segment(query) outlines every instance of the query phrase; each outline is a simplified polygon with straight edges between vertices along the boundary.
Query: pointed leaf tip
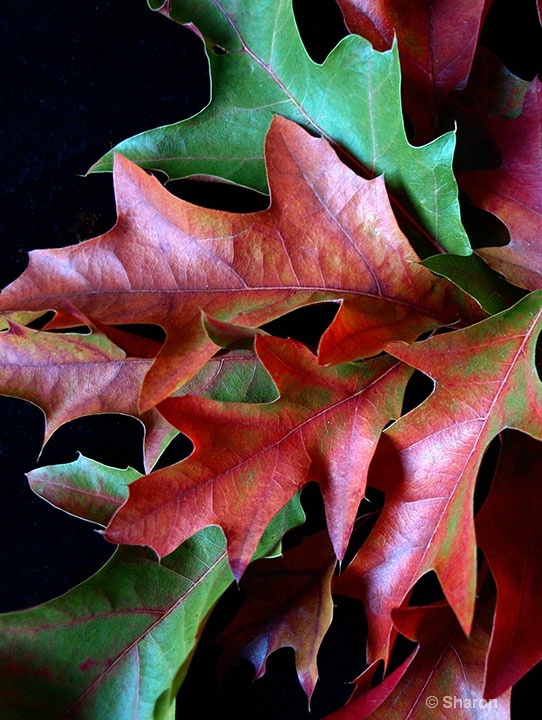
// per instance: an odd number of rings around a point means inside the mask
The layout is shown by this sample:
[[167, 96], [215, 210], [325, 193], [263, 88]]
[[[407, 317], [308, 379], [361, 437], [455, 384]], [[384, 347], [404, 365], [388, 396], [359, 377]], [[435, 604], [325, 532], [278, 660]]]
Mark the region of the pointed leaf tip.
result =
[[297, 308], [324, 301], [343, 300], [340, 311], [322, 339], [321, 362], [339, 363], [380, 353], [391, 339], [412, 339], [432, 328], [480, 318], [480, 305], [447, 280], [422, 267], [393, 215], [382, 179], [367, 182], [348, 169], [325, 140], [314, 137], [290, 120], [276, 117], [269, 130], [267, 148], [272, 199], [268, 210], [254, 213], [236, 213], [197, 207], [170, 194], [157, 180], [119, 154], [116, 160], [115, 184], [118, 218], [114, 227], [104, 235], [67, 248], [34, 251], [28, 269], [0, 295], [0, 310], [60, 310], [51, 326], [57, 329], [78, 321], [64, 311], [64, 298], [69, 295], [71, 305], [101, 327], [109, 325], [150, 324], [162, 327], [167, 337], [145, 376], [139, 402], [139, 412], [147, 411], [188, 381], [209, 361], [218, 348], [209, 338], [201, 322], [201, 310], [223, 322], [256, 328]]
[[[140, 134], [119, 144], [116, 149], [143, 166], [164, 171], [170, 179], [197, 175], [212, 176], [267, 192], [267, 181], [264, 154], [265, 135], [274, 116], [281, 115], [301, 124], [309, 131], [326, 137], [344, 151], [363, 176], [384, 175], [396, 209], [403, 216], [413, 219], [421, 232], [438, 246], [457, 254], [470, 255], [471, 247], [461, 220], [457, 186], [452, 167], [455, 133], [448, 133], [423, 146], [410, 145], [405, 132], [401, 102], [401, 72], [397, 47], [379, 53], [363, 36], [353, 34], [343, 39], [320, 66], [311, 60], [300, 37], [291, 2], [261, 1], [254, 12], [243, 4], [229, 0], [219, 3], [209, 0], [192, 3], [170, 0], [166, 13], [176, 22], [195, 25], [208, 42], [236, 52], [208, 55], [212, 81], [212, 99], [202, 111], [185, 120]], [[110, 153], [97, 164], [99, 169], [109, 163]]]
[[[400, 412], [403, 391], [411, 370], [405, 365], [384, 357], [362, 363], [322, 368], [313, 354], [300, 343], [258, 334], [255, 345], [260, 358], [280, 392], [280, 397], [271, 403], [253, 404], [215, 402], [189, 396], [167, 399], [157, 407], [168, 421], [192, 440], [195, 451], [186, 460], [148, 475], [131, 485], [129, 498], [110, 523], [106, 537], [113, 542], [150, 545], [162, 557], [199, 529], [210, 524], [220, 524], [226, 536], [232, 571], [239, 580], [253, 554], [259, 538], [275, 514], [309, 479], [318, 481], [322, 489], [330, 535], [337, 553], [342, 557], [365, 489], [364, 479], [382, 428]], [[385, 396], [385, 402], [375, 402]]]

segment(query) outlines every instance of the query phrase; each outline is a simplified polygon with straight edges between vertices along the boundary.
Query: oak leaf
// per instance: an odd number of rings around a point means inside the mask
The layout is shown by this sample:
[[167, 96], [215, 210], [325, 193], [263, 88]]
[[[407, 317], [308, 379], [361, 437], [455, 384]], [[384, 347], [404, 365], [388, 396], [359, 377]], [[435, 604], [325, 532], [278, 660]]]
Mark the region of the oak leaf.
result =
[[[152, 364], [152, 358], [130, 357], [101, 333], [56, 333], [35, 330], [9, 321], [9, 331], [0, 333], [0, 393], [29, 401], [41, 408], [45, 416], [44, 445], [61, 425], [84, 416], [106, 413], [118, 413], [130, 415], [139, 419], [145, 428], [144, 447], [144, 465], [150, 470], [177, 432], [154, 408], [142, 413], [138, 409], [139, 395], [144, 378]], [[190, 393], [221, 400], [252, 401], [271, 401], [275, 395], [274, 386], [253, 352], [236, 351], [211, 359], [191, 381], [178, 390], [178, 394]]]
[[130, 467], [122, 469], [108, 466], [79, 454], [75, 461], [64, 464], [42, 466], [30, 471], [27, 475], [30, 487], [36, 494], [55, 506], [77, 517], [105, 527], [115, 512], [122, 504], [128, 495], [128, 485], [141, 477], [141, 473]]
[[190, 539], [169, 557], [158, 563], [142, 548], [119, 548], [108, 563], [91, 578], [57, 599], [31, 609], [0, 615], [0, 660], [2, 668], [0, 711], [4, 717], [82, 717], [126, 719], [136, 717], [169, 717], [174, 711], [175, 697], [185, 676], [208, 614], [233, 580], [227, 561], [223, 536], [218, 528], [210, 527]]
[[469, 195], [474, 204], [494, 214], [505, 223], [510, 233], [510, 243], [501, 247], [480, 248], [476, 251], [489, 265], [502, 274], [511, 282], [523, 288], [533, 290], [542, 289], [542, 248], [540, 239], [542, 235], [542, 145], [540, 141], [542, 130], [542, 82], [536, 78], [525, 95], [522, 113], [516, 118], [493, 116], [487, 118], [486, 125], [502, 156], [502, 163], [497, 169], [477, 170], [458, 174], [460, 185]]
[[[110, 560], [93, 576], [60, 597], [29, 610], [0, 614], [0, 715], [7, 718], [40, 717], [52, 720], [61, 717], [114, 718], [120, 720], [137, 717], [172, 717], [179, 686], [183, 681], [210, 611], [234, 579], [228, 565], [223, 533], [216, 527], [207, 527], [159, 563], [143, 548], [119, 547]], [[106, 524], [114, 511], [126, 497], [129, 485], [141, 476], [136, 470], [111, 468], [81, 456], [74, 463], [40, 468], [29, 473], [31, 485], [36, 492], [63, 510], [90, 521]], [[255, 555], [259, 558], [280, 552], [282, 535], [306, 519], [296, 496], [273, 520], [264, 535]]]
[[193, 441], [196, 450], [186, 460], [150, 474], [130, 486], [130, 497], [113, 518], [104, 535], [110, 542], [149, 545], [162, 557], [204, 526], [218, 523], [225, 532], [232, 569], [236, 578], [240, 578], [253, 554], [260, 536], [270, 520], [309, 479], [319, 481], [325, 502], [327, 523], [337, 558], [343, 558], [359, 505], [364, 495], [366, 473], [382, 428], [400, 413], [403, 391], [411, 370], [405, 365], [387, 357], [333, 367], [321, 367], [313, 354], [299, 343], [260, 335], [255, 342], [257, 353], [276, 384], [280, 394], [279, 400], [266, 404], [220, 403], [187, 396], [165, 400], [158, 406], [165, 418]]
[[322, 531], [304, 539], [300, 545], [284, 553], [282, 557], [271, 560], [264, 559], [251, 563], [241, 581], [240, 585], [246, 596], [241, 610], [216, 640], [226, 650], [222, 662], [226, 665], [243, 659], [250, 661], [254, 667], [256, 679], [265, 675], [267, 657], [278, 648], [291, 647], [295, 650], [298, 679], [310, 702], [318, 678], [317, 655], [323, 639], [332, 621], [333, 609], [331, 582], [336, 565], [336, 558], [326, 532]]
[[429, 3], [425, 0], [416, 0], [407, 3], [402, 0], [338, 0], [349, 30], [368, 39], [377, 50], [384, 51], [391, 47], [397, 37], [402, 74], [402, 92], [404, 108], [416, 128], [416, 142], [426, 142], [435, 136], [439, 109], [450, 93], [461, 89], [466, 85], [477, 44], [479, 33], [491, 0], [462, 0], [452, 3]]
[[489, 443], [505, 428], [514, 428], [542, 440], [542, 385], [535, 369], [535, 347], [542, 324], [542, 291], [529, 295], [510, 309], [468, 328], [443, 334], [409, 346], [400, 342], [389, 346], [389, 352], [436, 380], [436, 387], [430, 397], [387, 429], [373, 465], [369, 482], [385, 492], [384, 508], [371, 533], [352, 562], [336, 582], [336, 591], [363, 599], [369, 622], [369, 661], [388, 657], [392, 609], [400, 607], [418, 579], [431, 570], [436, 572], [446, 596], [465, 632], [469, 633], [474, 607], [476, 580], [476, 544], [473, 513], [473, 496], [480, 462]]
[[486, 696], [494, 697], [516, 684], [542, 657], [542, 631], [540, 621], [540, 601], [542, 590], [538, 568], [542, 550], [542, 510], [539, 491], [542, 466], [540, 455], [540, 443], [526, 434], [504, 434], [499, 464], [489, 495], [476, 519], [476, 527], [479, 544], [494, 576], [497, 589], [495, 616], [487, 663]]
[[[178, 684], [182, 681], [208, 612], [232, 581], [223, 538], [218, 528], [207, 528], [160, 564], [143, 548], [119, 548], [112, 557], [95, 575], [60, 597], [31, 609], [0, 615], [0, 662], [2, 666], [2, 688], [0, 692], [0, 715], [7, 717], [113, 717], [121, 719], [142, 715], [167, 716], [174, 705]], [[141, 475], [133, 469], [117, 470], [80, 456], [75, 463], [40, 468], [29, 474], [34, 490], [62, 509], [91, 521], [106, 524], [115, 510], [127, 495], [127, 486]], [[144, 672], [149, 663], [157, 672]]]
[[421, 265], [397, 224], [388, 201], [382, 177], [366, 182], [343, 165], [326, 141], [314, 137], [290, 121], [276, 117], [267, 138], [267, 156], [272, 205], [266, 211], [244, 214], [205, 209], [175, 198], [151, 176], [118, 155], [115, 178], [118, 219], [114, 228], [104, 235], [68, 248], [32, 252], [28, 269], [0, 294], [0, 311], [56, 309], [57, 315], [48, 327], [60, 327], [79, 322], [69, 312], [71, 306], [98, 325], [159, 324], [166, 332], [166, 341], [145, 377], [140, 399], [140, 411], [146, 411], [191, 379], [218, 350], [203, 327], [202, 312], [219, 320], [256, 327], [301, 306], [326, 300], [343, 300], [337, 316], [322, 341], [321, 362], [342, 362], [379, 353], [391, 339], [415, 340], [420, 333], [439, 326], [478, 319], [484, 315], [478, 304], [446, 279], [437, 277]]
[[[106, 526], [128, 497], [129, 485], [142, 477], [141, 473], [130, 467], [123, 469], [108, 466], [79, 454], [75, 461], [64, 464], [44, 466], [31, 471], [27, 475], [31, 489], [38, 495], [53, 505], [79, 518], [101, 525]], [[301, 505], [299, 495], [295, 495], [273, 519], [266, 529], [254, 558], [275, 557], [281, 553], [281, 539], [288, 530], [305, 522], [305, 515]]]
[[[45, 415], [46, 426], [44, 435], [45, 443], [62, 424], [85, 415], [105, 413], [121, 413], [143, 418], [138, 409], [139, 394], [142, 382], [152, 363], [150, 359], [127, 357], [125, 352], [100, 333], [55, 333], [32, 329], [9, 321], [9, 330], [0, 333], [0, 393], [29, 401], [41, 408]], [[150, 426], [155, 413], [145, 418]]]
[[[120, 720], [136, 717], [171, 716], [179, 683], [183, 680], [205, 616], [232, 581], [222, 537], [218, 528], [207, 528], [199, 535], [191, 539], [165, 563], [159, 564], [142, 548], [119, 548], [108, 563], [91, 578], [58, 598], [32, 609], [0, 615], [0, 662], [2, 666], [0, 685], [0, 714], [7, 718], [113, 717]], [[151, 666], [154, 672], [145, 672]]]
[[470, 254], [470, 243], [461, 222], [456, 181], [452, 169], [455, 135], [449, 132], [423, 147], [414, 147], [408, 142], [404, 128], [400, 91], [401, 77], [397, 47], [382, 53], [375, 51], [367, 40], [354, 34], [344, 38], [321, 65], [314, 63], [305, 50], [296, 25], [291, 1], [260, 0], [256, 3], [240, 3], [235, 0], [201, 0], [197, 3], [175, 0], [164, 2], [157, 0], [151, 7], [196, 32], [204, 41], [211, 71], [212, 97], [207, 107], [191, 118], [146, 132], [124, 141], [94, 166], [93, 170], [111, 169], [113, 152], [117, 151], [145, 167], [160, 170], [170, 178], [210, 175], [264, 191], [268, 189], [263, 158], [264, 139], [273, 116], [277, 114], [289, 118], [338, 145], [366, 178], [384, 174], [395, 208], [440, 247], [458, 254]]
[[495, 698], [485, 698], [484, 693], [485, 661], [490, 638], [494, 600], [488, 592], [478, 601], [471, 634], [466, 637], [448, 605], [443, 602], [424, 607], [408, 607], [394, 612], [394, 621], [402, 635], [419, 644], [399, 668], [373, 688], [352, 698], [345, 707], [327, 716], [325, 720], [363, 720], [368, 717], [374, 720], [429, 718], [438, 717], [470, 720], [474, 717], [510, 720], [510, 690]]

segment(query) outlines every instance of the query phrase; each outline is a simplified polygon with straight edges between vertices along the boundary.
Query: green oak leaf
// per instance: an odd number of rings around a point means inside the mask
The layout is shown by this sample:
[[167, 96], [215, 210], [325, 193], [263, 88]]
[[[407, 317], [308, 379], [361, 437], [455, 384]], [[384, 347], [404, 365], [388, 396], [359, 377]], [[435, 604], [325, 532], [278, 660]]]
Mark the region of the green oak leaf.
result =
[[37, 607], [0, 616], [0, 716], [17, 720], [28, 720], [39, 717], [45, 720], [57, 720], [61, 717], [123, 720], [136, 717], [157, 720], [172, 720], [174, 716], [174, 696], [183, 679], [206, 615], [232, 581], [220, 531], [213, 527], [205, 529], [161, 564], [141, 548], [119, 548], [107, 564], [91, 578], [62, 596]]
[[437, 274], [447, 278], [477, 300], [483, 308], [490, 314], [495, 314], [508, 308], [521, 299], [526, 293], [519, 288], [510, 284], [500, 275], [489, 267], [482, 258], [474, 254], [467, 257], [449, 254], [440, 254], [425, 259], [422, 264]]
[[[233, 581], [227, 558], [224, 535], [217, 526], [205, 528], [160, 562], [146, 549], [121, 546], [95, 575], [60, 597], [30, 609], [0, 615], [0, 717], [16, 720], [58, 720], [61, 716], [98, 720], [172, 720], [175, 716], [175, 698], [185, 676], [205, 623], [214, 605]], [[51, 503], [84, 519], [104, 524], [127, 496], [129, 483], [141, 476], [136, 470], [111, 468], [81, 456], [75, 462], [64, 465], [43, 467], [28, 473], [32, 488]], [[281, 551], [281, 538], [287, 530], [305, 521], [298, 494], [274, 518], [263, 537], [254, 558], [274, 556]]]
[[414, 226], [439, 247], [464, 256], [472, 251], [460, 218], [457, 184], [451, 167], [455, 145], [455, 133], [450, 132], [421, 147], [411, 146], [405, 133], [400, 94], [401, 76], [397, 43], [387, 52], [376, 52], [368, 41], [353, 33], [342, 40], [321, 65], [312, 61], [302, 42], [295, 21], [291, 0], [196, 0], [171, 0], [166, 3], [152, 0], [149, 7], [196, 31], [204, 39], [212, 82], [212, 98], [207, 107], [193, 117], [137, 135], [117, 145], [91, 168], [91, 172], [112, 170], [114, 152], [119, 152], [143, 167], [164, 172], [169, 179], [191, 176], [213, 176], [264, 192], [268, 191], [264, 158], [264, 139], [274, 114], [280, 114], [327, 138], [365, 178], [383, 174], [395, 208], [404, 221]]

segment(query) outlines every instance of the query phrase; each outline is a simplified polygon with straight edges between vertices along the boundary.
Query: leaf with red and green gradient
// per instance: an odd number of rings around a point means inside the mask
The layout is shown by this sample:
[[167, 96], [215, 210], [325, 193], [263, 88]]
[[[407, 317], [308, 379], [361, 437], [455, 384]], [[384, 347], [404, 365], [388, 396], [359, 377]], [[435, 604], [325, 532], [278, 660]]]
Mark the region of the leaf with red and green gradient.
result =
[[150, 359], [129, 357], [106, 337], [98, 333], [81, 334], [71, 333], [61, 334], [32, 329], [10, 322], [8, 331], [0, 333], [0, 393], [32, 402], [43, 410], [46, 420], [45, 443], [63, 423], [85, 415], [105, 413], [123, 413], [138, 417], [138, 400], [142, 382], [151, 365]]
[[211, 524], [220, 524], [226, 535], [231, 566], [237, 579], [242, 575], [263, 531], [273, 516], [309, 480], [319, 481], [325, 502], [327, 523], [337, 557], [343, 557], [359, 505], [364, 495], [366, 473], [382, 428], [400, 413], [403, 392], [411, 371], [407, 366], [387, 357], [333, 367], [322, 368], [313, 354], [298, 342], [261, 335], [254, 340], [257, 353], [279, 389], [280, 399], [266, 404], [221, 403], [188, 396], [166, 400], [158, 407], [167, 420], [193, 441], [196, 450], [186, 460], [148, 475], [131, 485], [129, 498], [114, 517], [106, 531], [106, 539], [116, 543], [149, 545], [162, 557], [201, 528]]
[[[160, 564], [141, 548], [119, 548], [108, 562], [95, 575], [61, 597], [32, 609], [0, 615], [0, 676], [0, 715], [12, 718], [44, 717], [51, 720], [64, 716], [101, 718], [168, 717], [175, 704], [176, 692], [185, 675], [208, 613], [233, 579], [227, 563], [224, 539], [218, 528], [206, 528]], [[136, 470], [111, 468], [80, 456], [74, 463], [39, 468], [28, 475], [33, 490], [53, 504], [76, 516], [105, 525], [128, 494], [128, 484], [141, 476]], [[151, 665], [156, 672], [146, 672]]]
[[115, 177], [118, 217], [115, 227], [104, 235], [68, 248], [32, 252], [28, 269], [0, 294], [0, 311], [53, 309], [59, 312], [49, 328], [76, 322], [66, 302], [94, 322], [112, 325], [139, 323], [161, 325], [167, 338], [144, 381], [140, 403], [141, 411], [149, 409], [191, 378], [217, 350], [203, 327], [202, 314], [241, 325], [258, 326], [301, 306], [325, 300], [345, 300], [322, 345], [322, 362], [342, 362], [379, 353], [390, 339], [412, 341], [423, 331], [463, 320], [480, 319], [484, 314], [477, 303], [446, 279], [439, 278], [420, 265], [405, 236], [400, 231], [390, 207], [382, 177], [366, 182], [342, 164], [326, 141], [313, 137], [289, 120], [276, 117], [267, 138], [267, 158], [272, 201], [267, 211], [244, 214], [200, 208], [172, 196], [150, 175], [118, 156]]
[[461, 188], [466, 191], [475, 205], [494, 214], [505, 223], [510, 233], [510, 241], [506, 246], [481, 248], [476, 251], [489, 265], [502, 274], [511, 282], [523, 288], [534, 291], [542, 287], [542, 82], [535, 78], [526, 94], [521, 115], [516, 118], [493, 116], [487, 118], [486, 127], [499, 149], [502, 157], [502, 164], [496, 169], [458, 173]]
[[106, 565], [91, 578], [57, 599], [28, 610], [0, 615], [0, 716], [15, 720], [38, 717], [50, 720], [62, 717], [87, 717], [96, 720], [125, 720], [136, 717], [171, 717], [177, 690], [184, 677], [207, 615], [232, 580], [222, 536], [218, 528], [207, 528], [160, 563], [142, 548], [120, 548]]
[[297, 672], [300, 683], [310, 701], [318, 678], [317, 655], [323, 639], [331, 623], [333, 614], [333, 604], [330, 586], [336, 564], [336, 559], [326, 531], [304, 538], [302, 543], [279, 558], [259, 560], [251, 564], [241, 580], [241, 588], [246, 595], [242, 609], [216, 640], [226, 650], [222, 660], [225, 665], [242, 660], [250, 661], [255, 669], [256, 678], [262, 677], [266, 670], [266, 661], [270, 654], [283, 647], [292, 647], [295, 651]]
[[[154, 408], [142, 414], [138, 410], [138, 401], [142, 383], [153, 359], [130, 357], [102, 334], [65, 334], [34, 330], [11, 322], [9, 331], [0, 334], [0, 393], [32, 402], [43, 410], [46, 422], [44, 444], [61, 425], [82, 416], [105, 413], [123, 413], [139, 418], [145, 427], [145, 466], [151, 468], [177, 432]], [[271, 401], [276, 395], [276, 391], [267, 373], [253, 353], [237, 351], [213, 359], [185, 386], [178, 391], [226, 401]]]
[[488, 593], [478, 600], [471, 635], [466, 637], [448, 605], [441, 603], [430, 606], [405, 608], [394, 612], [394, 620], [400, 633], [419, 645], [397, 670], [367, 692], [353, 697], [343, 708], [327, 716], [325, 720], [363, 720], [369, 716], [372, 720], [388, 720], [395, 718], [410, 720], [437, 718], [449, 718], [455, 720], [471, 720], [475, 718], [489, 718], [493, 720], [510, 720], [510, 690], [505, 691], [501, 696], [490, 700], [484, 696], [485, 665], [493, 615], [494, 598]]
[[469, 75], [480, 30], [491, 0], [461, 0], [450, 3], [430, 3], [424, 0], [337, 0], [349, 30], [367, 38], [378, 51], [388, 50], [397, 37], [401, 67], [403, 105], [416, 130], [417, 143], [431, 141], [438, 132], [438, 110], [449, 94], [465, 87]]
[[281, 115], [299, 123], [312, 133], [321, 135], [340, 148], [361, 175], [371, 178], [383, 174], [395, 209], [402, 218], [412, 222], [439, 247], [458, 254], [470, 255], [470, 247], [460, 216], [456, 181], [452, 169], [455, 135], [451, 131], [422, 147], [415, 147], [408, 142], [404, 127], [400, 90], [401, 76], [397, 45], [383, 53], [377, 52], [363, 37], [351, 35], [343, 39], [321, 65], [314, 63], [306, 52], [297, 29], [291, 0], [252, 0], [246, 3], [236, 0], [158, 1], [151, 6], [192, 30], [204, 41], [211, 71], [212, 97], [206, 108], [186, 120], [142, 133], [119, 144], [95, 165], [92, 170], [110, 170], [115, 150], [147, 168], [163, 171], [169, 179], [194, 175], [218, 177], [265, 192], [267, 188], [264, 161], [264, 138], [274, 115]]
[[[211, 358], [192, 379], [173, 393], [172, 398], [189, 394], [223, 402], [270, 402], [277, 397], [276, 388], [269, 375], [253, 351], [245, 350], [234, 350]], [[146, 435], [145, 470], [150, 471], [170, 443], [178, 434], [178, 430], [170, 425], [154, 407], [140, 416], [146, 427]]]
[[490, 493], [476, 519], [476, 526], [478, 541], [495, 579], [497, 590], [496, 612], [487, 665], [486, 694], [491, 697], [498, 695], [518, 682], [542, 657], [542, 629], [540, 621], [540, 611], [542, 596], [542, 583], [539, 570], [539, 562], [542, 555], [542, 503], [540, 495], [540, 483], [542, 476], [541, 444], [525, 434], [507, 434], [503, 436], [500, 460]]
[[130, 467], [123, 469], [106, 466], [80, 454], [75, 461], [65, 464], [43, 466], [26, 473], [32, 491], [53, 505], [75, 516], [100, 525], [106, 526], [115, 512], [122, 504], [128, 496], [128, 485], [141, 477], [141, 473]]
[[[56, 507], [84, 520], [105, 526], [109, 523], [114, 514], [128, 497], [128, 486], [143, 476], [133, 468], [121, 469], [104, 465], [80, 454], [77, 459], [71, 463], [39, 467], [27, 474], [31, 489], [38, 495]], [[290, 501], [272, 520], [266, 529], [255, 557], [274, 557], [281, 552], [281, 538], [288, 530], [305, 522], [305, 516], [298, 493]]]
[[429, 398], [386, 430], [372, 467], [369, 483], [385, 492], [384, 507], [375, 527], [351, 564], [337, 580], [336, 591], [362, 599], [369, 624], [369, 661], [388, 657], [392, 609], [400, 606], [418, 579], [431, 570], [436, 572], [446, 596], [465, 632], [469, 631], [473, 615], [476, 583], [476, 545], [473, 514], [473, 496], [480, 462], [491, 440], [505, 428], [510, 427], [542, 439], [542, 385], [535, 369], [535, 347], [542, 324], [542, 291], [529, 295], [510, 309], [468, 328], [443, 334], [409, 346], [403, 343], [390, 344], [389, 352], [436, 380], [435, 389]]
[[[59, 598], [28, 610], [0, 615], [0, 716], [16, 720], [37, 717], [52, 720], [62, 717], [83, 717], [98, 720], [174, 717], [175, 697], [186, 673], [210, 611], [234, 579], [228, 565], [223, 534], [216, 526], [204, 529], [159, 563], [143, 548], [119, 548], [105, 566], [89, 579]], [[141, 476], [135, 470], [111, 468], [81, 456], [76, 462], [39, 468], [28, 475], [34, 491], [65, 511], [90, 521], [105, 525], [128, 494], [128, 485]], [[254, 558], [277, 554], [280, 550], [283, 534], [306, 519], [296, 495], [268, 526]]]
[[[0, 716], [15, 720], [36, 717], [52, 720], [62, 717], [87, 717], [96, 720], [125, 720], [141, 717], [174, 718], [175, 697], [187, 671], [209, 613], [233, 580], [228, 564], [223, 535], [217, 527], [204, 529], [159, 563], [142, 548], [119, 548], [108, 563], [92, 577], [61, 597], [32, 609], [0, 615]], [[271, 547], [276, 546], [277, 538], [272, 536]]]

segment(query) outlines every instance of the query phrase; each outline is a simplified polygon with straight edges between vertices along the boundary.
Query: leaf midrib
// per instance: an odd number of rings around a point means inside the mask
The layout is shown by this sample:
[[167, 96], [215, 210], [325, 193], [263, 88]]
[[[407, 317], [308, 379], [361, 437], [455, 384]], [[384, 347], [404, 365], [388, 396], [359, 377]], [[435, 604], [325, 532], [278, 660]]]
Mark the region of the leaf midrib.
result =
[[[157, 619], [136, 638], [120, 652], [113, 662], [109, 665], [105, 671], [99, 674], [80, 697], [64, 712], [64, 716], [67, 716], [84, 701], [86, 697], [95, 690], [114, 668], [135, 648], [161, 623], [185, 601], [193, 591], [195, 591], [216, 568], [222, 563], [227, 561], [227, 554], [224, 549], [212, 564], [208, 566], [204, 572], [198, 578], [188, 589], [171, 604], [171, 606], [163, 611], [155, 611], [158, 615]], [[167, 569], [180, 577], [185, 577], [170, 568]]]
[[[219, 0], [212, 0], [213, 3], [226, 19], [241, 44], [243, 51], [270, 76], [289, 100], [306, 119], [309, 125], [320, 133], [339, 154], [358, 170], [359, 174], [366, 179], [372, 179], [376, 177], [374, 165], [371, 170], [348, 150], [341, 145], [332, 137], [315, 121], [311, 117], [275, 73], [270, 65], [263, 62], [251, 49], [231, 17], [225, 10]], [[436, 248], [439, 253], [444, 252], [436, 239], [404, 205], [391, 189], [387, 188], [391, 202], [402, 216], [425, 238]], [[322, 67], [313, 62], [307, 54], [307, 58], [316, 67]], [[435, 222], [438, 222], [438, 217], [435, 212]], [[303, 43], [300, 38], [301, 47], [305, 50]], [[373, 150], [374, 158], [376, 162], [376, 154]], [[372, 140], [374, 148], [375, 141], [373, 136]], [[373, 128], [373, 122], [370, 127]]]

